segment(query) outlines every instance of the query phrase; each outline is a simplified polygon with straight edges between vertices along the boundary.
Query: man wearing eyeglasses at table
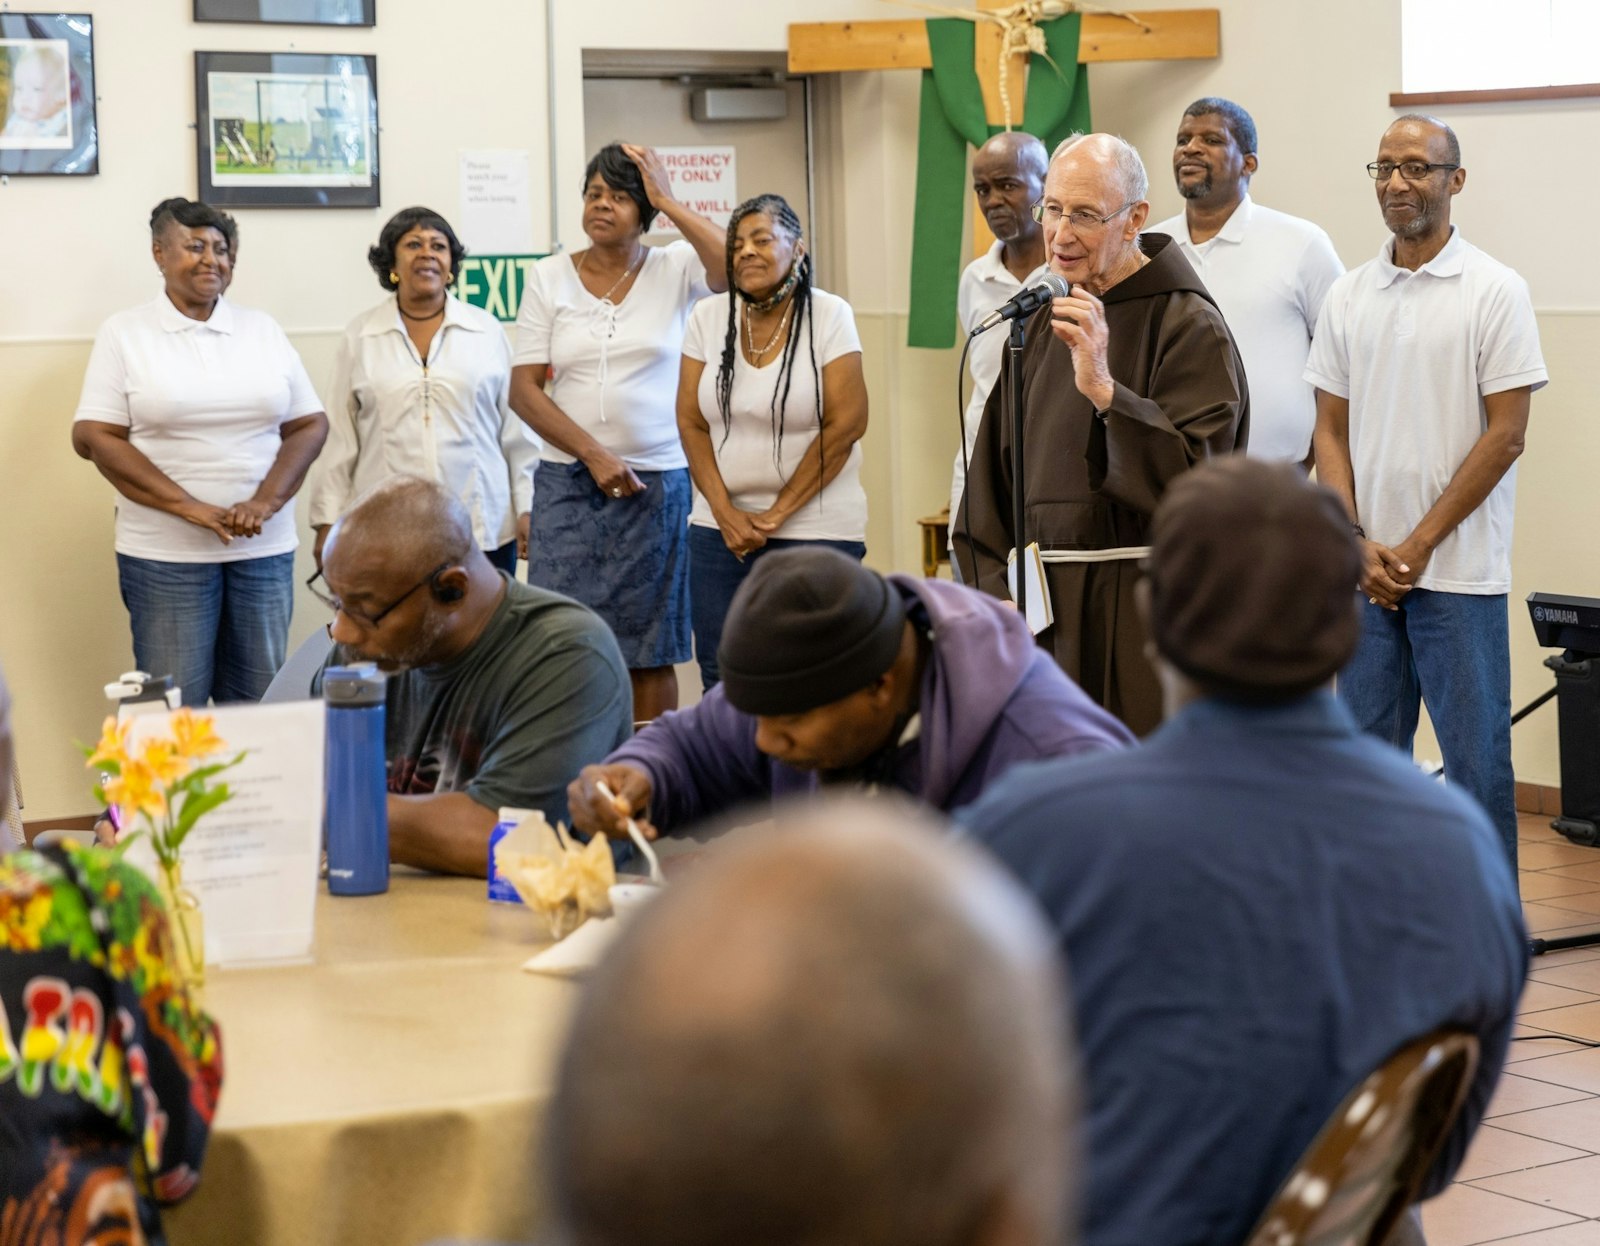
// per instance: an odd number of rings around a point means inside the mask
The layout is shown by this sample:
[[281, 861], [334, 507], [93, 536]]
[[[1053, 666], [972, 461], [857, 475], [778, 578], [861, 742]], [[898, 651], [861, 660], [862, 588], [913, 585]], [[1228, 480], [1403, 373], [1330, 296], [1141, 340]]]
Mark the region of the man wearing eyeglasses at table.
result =
[[1369, 171], [1391, 239], [1376, 257], [1337, 280], [1328, 294], [1304, 378], [1318, 389], [1314, 447], [1319, 479], [1343, 499], [1362, 549], [1363, 634], [1354, 658], [1337, 679], [1338, 694], [1364, 729], [1409, 752], [1423, 700], [1429, 707], [1449, 780], [1475, 796], [1494, 822], [1515, 868], [1517, 833], [1511, 753], [1507, 600], [1516, 462], [1523, 448], [1532, 392], [1548, 382], [1529, 291], [1522, 277], [1466, 242], [1450, 221], [1452, 200], [1467, 180], [1458, 142], [1450, 127], [1429, 116], [1400, 117], [1385, 133]]
[[[1148, 216], [1148, 176], [1136, 149], [1117, 137], [1098, 133], [1064, 142], [1052, 156], [1042, 198], [1035, 206], [1051, 270], [1073, 284], [1072, 293], [1034, 314], [1022, 358], [1024, 402], [1024, 489], [1027, 529], [1020, 543], [1038, 542], [1055, 621], [1039, 638], [1082, 689], [1139, 735], [1152, 730], [1161, 720], [1161, 695], [1132, 593], [1148, 546], [1149, 523], [1167, 483], [1207, 458], [1245, 449], [1249, 407], [1244, 367], [1222, 314], [1170, 236], [1140, 232]], [[1019, 540], [1014, 532], [1007, 360], [984, 412], [960, 516], [952, 519], [963, 579], [999, 597], [1007, 597], [1007, 558]]]
[[386, 738], [390, 856], [400, 863], [440, 872], [484, 876], [490, 835], [501, 807], [539, 809], [551, 823], [568, 821], [565, 786], [576, 772], [608, 754], [631, 735], [632, 702], [629, 676], [612, 633], [594, 612], [565, 596], [517, 582], [495, 569], [474, 540], [470, 516], [459, 500], [432, 480], [398, 476], [373, 489], [334, 525], [323, 550], [323, 568], [308, 586], [335, 612], [331, 630], [341, 661], [372, 661], [388, 674]]

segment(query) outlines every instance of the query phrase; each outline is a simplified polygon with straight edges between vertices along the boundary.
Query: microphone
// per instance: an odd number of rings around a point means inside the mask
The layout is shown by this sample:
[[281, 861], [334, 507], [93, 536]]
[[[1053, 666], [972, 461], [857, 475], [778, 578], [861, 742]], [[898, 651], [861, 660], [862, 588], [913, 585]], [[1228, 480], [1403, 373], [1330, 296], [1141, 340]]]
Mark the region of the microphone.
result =
[[1037, 285], [1023, 290], [981, 321], [969, 336], [976, 336], [1005, 321], [1030, 315], [1053, 299], [1068, 297], [1072, 288], [1071, 283], [1053, 272], [1046, 275]]

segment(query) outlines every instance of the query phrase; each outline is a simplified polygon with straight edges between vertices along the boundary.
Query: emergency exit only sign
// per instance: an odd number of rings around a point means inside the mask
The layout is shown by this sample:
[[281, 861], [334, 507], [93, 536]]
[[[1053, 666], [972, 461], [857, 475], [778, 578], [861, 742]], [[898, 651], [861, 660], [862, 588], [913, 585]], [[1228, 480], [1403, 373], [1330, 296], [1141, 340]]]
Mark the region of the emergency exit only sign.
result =
[[[726, 227], [733, 211], [740, 201], [736, 180], [736, 152], [733, 146], [663, 146], [655, 149], [668, 173], [675, 199], [721, 226]], [[658, 215], [651, 229], [651, 237], [676, 235], [677, 231], [664, 215]]]

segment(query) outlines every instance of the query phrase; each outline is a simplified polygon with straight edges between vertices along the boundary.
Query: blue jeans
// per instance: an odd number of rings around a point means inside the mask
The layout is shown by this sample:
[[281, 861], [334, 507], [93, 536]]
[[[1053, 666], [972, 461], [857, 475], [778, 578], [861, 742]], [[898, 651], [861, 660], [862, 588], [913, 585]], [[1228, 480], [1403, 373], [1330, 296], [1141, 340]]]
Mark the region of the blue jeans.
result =
[[485, 555], [496, 569], [502, 571], [515, 580], [518, 560], [517, 553], [517, 541], [514, 539], [495, 549], [487, 549], [483, 551]]
[[185, 705], [199, 707], [211, 699], [218, 703], [259, 700], [285, 659], [293, 596], [293, 552], [259, 558], [217, 563], [174, 563], [117, 555], [121, 594], [130, 616], [136, 666], [153, 675], [171, 675], [181, 688]]
[[729, 551], [718, 528], [690, 524], [689, 533], [691, 615], [696, 659], [700, 668], [704, 689], [708, 690], [720, 680], [716, 655], [728, 609], [737, 590], [756, 563], [767, 554], [782, 549], [806, 546], [822, 546], [838, 550], [859, 561], [865, 557], [865, 544], [857, 541], [769, 539], [764, 546], [746, 556], [742, 562]]
[[1501, 836], [1514, 869], [1517, 861], [1517, 823], [1511, 753], [1509, 651], [1506, 595], [1483, 596], [1413, 589], [1402, 598], [1397, 612], [1362, 601], [1362, 634], [1355, 656], [1337, 678], [1337, 693], [1362, 729], [1410, 754], [1422, 702], [1426, 704], [1441, 748], [1447, 781], [1475, 797]]

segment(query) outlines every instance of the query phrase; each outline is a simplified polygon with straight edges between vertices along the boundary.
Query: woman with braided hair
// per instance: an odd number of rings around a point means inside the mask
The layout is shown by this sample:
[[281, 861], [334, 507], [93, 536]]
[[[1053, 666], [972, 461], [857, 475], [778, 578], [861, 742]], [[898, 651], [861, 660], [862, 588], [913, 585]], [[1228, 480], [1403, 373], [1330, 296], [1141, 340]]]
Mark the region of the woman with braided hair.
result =
[[866, 499], [860, 480], [860, 440], [867, 426], [868, 406], [859, 339], [849, 304], [817, 287], [798, 218], [783, 197], [766, 193], [741, 203], [729, 221], [726, 250], [728, 293], [696, 304], [685, 336], [677, 402], [678, 426], [697, 492], [689, 521], [691, 610], [696, 654], [706, 689], [718, 682], [717, 649], [729, 604], [755, 560], [770, 551], [800, 544], [827, 544], [861, 560], [865, 555]]

